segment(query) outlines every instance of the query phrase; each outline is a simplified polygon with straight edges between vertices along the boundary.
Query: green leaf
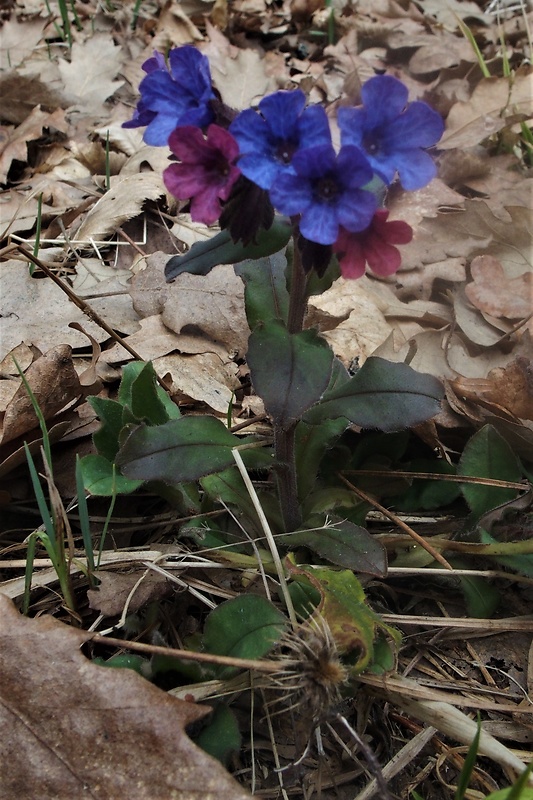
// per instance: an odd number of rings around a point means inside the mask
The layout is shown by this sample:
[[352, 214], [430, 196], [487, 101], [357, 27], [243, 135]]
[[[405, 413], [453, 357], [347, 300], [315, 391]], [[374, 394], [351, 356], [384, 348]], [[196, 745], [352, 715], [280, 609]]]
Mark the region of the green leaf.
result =
[[345, 430], [348, 424], [346, 418], [342, 418], [326, 420], [320, 425], [309, 425], [302, 421], [297, 424], [295, 435], [295, 454], [299, 499], [301, 503], [314, 489], [319, 467], [326, 451], [332, 447]]
[[458, 576], [460, 586], [465, 598], [468, 613], [470, 617], [479, 618], [490, 618], [498, 607], [501, 601], [501, 596], [498, 590], [489, 582], [478, 576]]
[[247, 260], [235, 266], [235, 272], [243, 281], [245, 285], [245, 299], [246, 315], [249, 326], [252, 331], [262, 322], [266, 322], [273, 319], [286, 322], [288, 317], [289, 297], [286, 284], [286, 271], [287, 261], [285, 255], [281, 252], [254, 261]]
[[348, 568], [356, 572], [382, 577], [386, 576], [387, 562], [385, 549], [379, 543], [367, 530], [348, 521], [337, 521], [333, 517], [331, 526], [282, 535], [276, 539], [292, 549], [297, 546], [303, 546], [310, 549], [322, 558], [334, 564]]
[[144, 367], [146, 362], [140, 361], [133, 361], [124, 365], [122, 371], [122, 377], [118, 392], [118, 400], [121, 404], [131, 408], [131, 390], [133, 382], [138, 376]]
[[262, 229], [257, 235], [257, 243], [245, 246], [241, 243], [234, 243], [228, 231], [224, 230], [207, 241], [195, 243], [185, 255], [172, 257], [167, 263], [165, 270], [166, 281], [172, 281], [181, 274], [185, 272], [198, 275], [207, 275], [213, 267], [222, 264], [235, 264], [248, 259], [256, 260], [282, 250], [287, 244], [291, 236], [292, 231], [289, 222], [281, 217], [276, 217], [270, 229], [266, 230]]
[[101, 421], [101, 426], [93, 435], [93, 441], [98, 453], [110, 461], [113, 462], [119, 447], [119, 435], [123, 425], [123, 408], [122, 404], [116, 401], [91, 395], [87, 400]]
[[219, 419], [209, 416], [182, 416], [181, 418], [153, 427], [143, 425], [134, 429], [126, 439], [117, 456], [117, 463], [128, 478], [143, 480], [160, 480], [172, 484], [196, 480], [210, 473], [221, 471], [235, 463], [230, 450], [240, 444], [239, 439], [231, 434]]
[[140, 421], [146, 421], [151, 424], [158, 425], [165, 423], [170, 419], [167, 410], [158, 393], [158, 385], [155, 371], [151, 362], [147, 362], [133, 381], [131, 385], [131, 410], [136, 419]]
[[[516, 482], [520, 481], [522, 477], [522, 472], [519, 461], [506, 441], [492, 425], [486, 425], [475, 433], [467, 443], [459, 462], [458, 471], [459, 475]], [[461, 490], [470, 508], [475, 519], [492, 509], [513, 499], [518, 494], [516, 489], [497, 488], [493, 486], [461, 483]]]
[[478, 752], [481, 733], [481, 721], [478, 714], [476, 733], [469, 748], [460, 774], [458, 780], [457, 788], [454, 796], [454, 800], [463, 800], [468, 789], [471, 777], [476, 763]]
[[364, 364], [347, 382], [332, 390], [328, 390], [319, 403], [306, 414], [304, 421], [313, 424], [320, 424], [326, 419], [344, 417], [352, 423], [365, 428], [377, 428], [384, 431], [391, 431], [413, 426], [422, 422], [438, 413], [444, 389], [437, 379], [429, 375], [419, 373], [402, 363], [393, 363], [377, 357], [370, 357]]
[[345, 654], [351, 658], [351, 667], [355, 675], [359, 674], [369, 667], [374, 658], [374, 640], [378, 634], [385, 634], [395, 645], [399, 645], [400, 637], [398, 631], [383, 622], [380, 618], [367, 604], [363, 587], [351, 570], [335, 570], [324, 568], [307, 567], [303, 568], [290, 567], [293, 579], [304, 583], [308, 582], [321, 592], [322, 599], [317, 611], [325, 618], [341, 654]]
[[[503, 555], [490, 555], [496, 562], [522, 575], [533, 578], [533, 554], [522, 554], [520, 555], [511, 555], [507, 556]], [[499, 544], [498, 540], [481, 527], [480, 532], [480, 542], [483, 544]]]
[[259, 532], [262, 530], [254, 507], [248, 492], [238, 469], [234, 466], [220, 472], [204, 476], [200, 482], [205, 492], [214, 500], [218, 501], [222, 500], [226, 505], [236, 507], [247, 519], [247, 523]]
[[270, 321], [254, 331], [250, 338], [247, 358], [255, 391], [263, 400], [267, 411], [272, 417], [277, 426], [285, 428], [299, 420], [305, 411], [318, 401], [328, 385], [332, 368], [333, 354], [327, 343], [314, 330], [308, 330], [295, 334], [290, 334], [280, 322]]
[[[411, 486], [403, 492], [401, 497], [395, 498], [395, 505], [397, 509], [405, 511], [430, 510], [451, 504], [461, 493], [460, 484], [449, 481], [440, 481], [432, 479], [414, 479]], [[406, 465], [402, 465], [402, 469], [422, 473], [437, 473], [445, 475], [456, 475], [456, 467], [443, 459], [434, 459], [420, 458], [412, 461]]]
[[239, 726], [235, 715], [226, 704], [221, 703], [215, 709], [207, 725], [194, 740], [196, 744], [209, 754], [226, 766], [232, 753], [240, 751], [242, 738], [239, 730]]
[[[203, 640], [203, 649], [210, 653], [248, 659], [259, 659], [266, 655], [287, 627], [287, 618], [264, 598], [258, 595], [244, 594], [221, 604], [208, 615], [205, 625]], [[235, 668], [217, 668], [220, 677], [233, 673]]]
[[102, 455], [90, 454], [80, 459], [80, 469], [85, 489], [92, 495], [97, 496], [112, 496], [115, 494], [127, 494], [131, 493], [140, 487], [144, 481], [140, 480], [131, 480], [123, 476], [117, 468], [113, 469], [113, 463]]

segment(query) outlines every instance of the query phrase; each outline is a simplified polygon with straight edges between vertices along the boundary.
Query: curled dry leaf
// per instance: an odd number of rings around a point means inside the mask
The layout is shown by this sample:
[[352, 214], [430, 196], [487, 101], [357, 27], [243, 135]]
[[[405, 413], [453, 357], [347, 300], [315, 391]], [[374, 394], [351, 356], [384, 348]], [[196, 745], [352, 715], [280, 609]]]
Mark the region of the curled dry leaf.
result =
[[9, 170], [13, 160], [27, 162], [27, 143], [39, 139], [43, 134], [43, 129], [52, 128], [64, 132], [66, 128], [65, 114], [62, 109], [58, 109], [52, 113], [43, 112], [39, 107], [35, 107], [20, 125], [16, 127], [6, 126], [0, 128], [0, 183], [6, 183]]
[[204, 800], [250, 800], [250, 796], [233, 780], [219, 763], [199, 749], [185, 734], [185, 726], [203, 717], [208, 709], [172, 697], [130, 670], [111, 669], [94, 665], [80, 651], [80, 646], [92, 636], [68, 627], [47, 615], [34, 620], [22, 617], [10, 600], [0, 594], [0, 725], [9, 732], [0, 749], [0, 769], [5, 797], [15, 797], [19, 800], [69, 800], [84, 796], [102, 800], [170, 800], [190, 800], [200, 797]]
[[[97, 589], [91, 589], [87, 591], [90, 607], [98, 611], [106, 617], [111, 617], [120, 615], [128, 601], [128, 613], [134, 613], [149, 602], [158, 602], [174, 590], [170, 582], [162, 575], [144, 569], [142, 572], [138, 570], [124, 574], [102, 570], [95, 573], [100, 583]], [[137, 583], [138, 587], [132, 593]]]
[[491, 255], [481, 255], [473, 259], [471, 266], [472, 282], [465, 287], [466, 296], [476, 308], [494, 317], [503, 317], [508, 319], [517, 320], [523, 319], [532, 312], [532, 294], [533, 285], [531, 272], [525, 272], [517, 277], [510, 279], [506, 274], [499, 260]]
[[75, 234], [75, 240], [90, 243], [92, 238], [97, 241], [104, 239], [112, 234], [126, 221], [138, 215], [141, 211], [143, 204], [148, 200], [155, 200], [165, 194], [161, 175], [150, 172], [126, 176], [118, 180], [104, 196], [93, 207]]
[[[72, 349], [67, 345], [58, 345], [36, 360], [28, 369], [25, 376], [44, 417], [47, 421], [82, 394], [82, 389], [72, 361]], [[22, 383], [7, 407], [3, 423], [2, 444], [38, 427], [38, 421], [32, 403], [25, 386]]]

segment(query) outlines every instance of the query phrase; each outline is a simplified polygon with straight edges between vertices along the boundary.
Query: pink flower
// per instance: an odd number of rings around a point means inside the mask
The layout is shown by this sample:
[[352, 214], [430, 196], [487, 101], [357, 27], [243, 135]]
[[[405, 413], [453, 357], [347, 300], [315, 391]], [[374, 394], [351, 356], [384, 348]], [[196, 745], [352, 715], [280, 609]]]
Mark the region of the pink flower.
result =
[[404, 221], [395, 221], [387, 222], [388, 210], [379, 209], [375, 213], [370, 225], [363, 231], [356, 233], [352, 233], [341, 227], [336, 241], [333, 247], [338, 256], [342, 275], [346, 278], [353, 279], [359, 278], [364, 274], [366, 262], [374, 273], [384, 277], [395, 273], [401, 265], [401, 254], [394, 244], [405, 244], [411, 241], [413, 234], [411, 227]]
[[172, 132], [169, 138], [169, 146], [180, 162], [171, 165], [164, 170], [163, 177], [166, 188], [175, 197], [182, 200], [191, 199], [191, 220], [210, 225], [219, 218], [221, 211], [221, 201], [227, 201], [233, 186], [240, 174], [240, 170], [233, 164], [239, 153], [238, 144], [230, 133], [213, 123], [207, 130], [207, 137], [204, 137], [201, 128], [190, 126], [179, 127]]

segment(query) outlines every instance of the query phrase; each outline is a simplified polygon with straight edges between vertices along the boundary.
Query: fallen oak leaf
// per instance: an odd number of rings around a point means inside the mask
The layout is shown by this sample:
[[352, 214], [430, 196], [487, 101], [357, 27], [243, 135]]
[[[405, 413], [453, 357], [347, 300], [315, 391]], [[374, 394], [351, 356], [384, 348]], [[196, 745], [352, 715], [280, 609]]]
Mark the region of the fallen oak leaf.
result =
[[[68, 627], [47, 615], [34, 620], [22, 617], [8, 598], [0, 594], [0, 721], [10, 735], [0, 751], [0, 767], [5, 795], [23, 800], [66, 800], [83, 795], [98, 800], [170, 800], [250, 800], [250, 796], [233, 780], [219, 763], [199, 749], [185, 734], [185, 726], [204, 717], [206, 709], [170, 696], [130, 670], [118, 670], [95, 666], [78, 649], [92, 635]], [[54, 677], [49, 679], [52, 664]]]

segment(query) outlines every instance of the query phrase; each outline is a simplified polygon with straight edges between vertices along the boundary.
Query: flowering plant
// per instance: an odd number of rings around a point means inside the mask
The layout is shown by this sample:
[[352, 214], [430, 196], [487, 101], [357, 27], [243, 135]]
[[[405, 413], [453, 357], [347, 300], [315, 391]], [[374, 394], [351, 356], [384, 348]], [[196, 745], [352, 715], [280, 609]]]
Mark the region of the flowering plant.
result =
[[[362, 86], [360, 107], [341, 106], [337, 114], [341, 137], [339, 150], [333, 146], [328, 115], [322, 105], [309, 105], [301, 90], [279, 90], [263, 98], [256, 107], [238, 111], [224, 107], [211, 83], [208, 60], [192, 46], [171, 50], [166, 60], [159, 52], [145, 63], [138, 107], [127, 127], [145, 127], [144, 138], [150, 144], [168, 146], [175, 159], [164, 171], [164, 182], [171, 195], [188, 203], [192, 219], [210, 225], [218, 221], [223, 230], [207, 243], [194, 245], [186, 255], [170, 258], [165, 271], [169, 281], [185, 270], [205, 275], [216, 263], [232, 263], [245, 285], [246, 312], [251, 330], [247, 358], [254, 390], [262, 399], [274, 433], [272, 450], [247, 449], [245, 459], [250, 468], [269, 469], [275, 479], [275, 500], [265, 500], [270, 526], [280, 534], [326, 529], [326, 514], [342, 513], [345, 521], [333, 536], [337, 545], [356, 541], [374, 553], [373, 568], [378, 574], [385, 566], [376, 541], [350, 518], [349, 501], [323, 467], [324, 457], [350, 425], [392, 431], [418, 424], [436, 414], [443, 389], [434, 378], [414, 372], [410, 367], [371, 357], [351, 375], [316, 331], [303, 328], [307, 299], [311, 293], [324, 290], [338, 274], [354, 279], [362, 276], [367, 265], [378, 276], [390, 276], [401, 266], [399, 246], [410, 241], [413, 233], [407, 222], [389, 219], [384, 203], [388, 187], [397, 179], [405, 190], [420, 189], [435, 176], [435, 164], [426, 149], [437, 143], [444, 129], [441, 117], [424, 102], [408, 102], [407, 88], [393, 76], [377, 75]], [[249, 525], [261, 532], [256, 513], [246, 504], [231, 452], [243, 442], [218, 419], [184, 415], [153, 425], [144, 423], [130, 430], [115, 460], [128, 480], [158, 480], [176, 485], [200, 480], [205, 497], [225, 500], [246, 515]], [[345, 564], [320, 538], [309, 534], [304, 543], [324, 559]]]

